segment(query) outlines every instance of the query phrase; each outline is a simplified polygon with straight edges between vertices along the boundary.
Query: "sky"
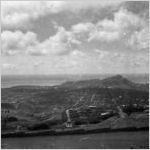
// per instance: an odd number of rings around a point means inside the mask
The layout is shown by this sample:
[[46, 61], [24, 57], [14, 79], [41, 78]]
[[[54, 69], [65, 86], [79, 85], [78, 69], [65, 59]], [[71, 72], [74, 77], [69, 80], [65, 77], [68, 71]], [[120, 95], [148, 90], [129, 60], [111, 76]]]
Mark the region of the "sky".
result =
[[149, 73], [149, 1], [112, 1], [108, 0], [102, 1], [94, 1], [96, 2], [90, 1], [21, 1], [1, 1], [1, 70], [3, 75], [10, 74], [24, 75], [27, 74], [86, 74], [100, 74], [111, 73], [115, 74], [130, 73], [128, 74], [137, 73]]

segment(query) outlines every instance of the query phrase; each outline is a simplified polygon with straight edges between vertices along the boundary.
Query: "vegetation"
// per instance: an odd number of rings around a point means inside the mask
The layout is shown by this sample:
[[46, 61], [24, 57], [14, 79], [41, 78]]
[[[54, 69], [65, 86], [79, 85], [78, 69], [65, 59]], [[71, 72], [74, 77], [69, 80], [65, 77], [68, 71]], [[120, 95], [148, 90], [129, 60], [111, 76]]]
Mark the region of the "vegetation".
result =
[[[59, 86], [46, 87], [34, 86], [21, 86], [9, 88], [1, 88], [1, 94], [2, 102], [14, 102], [17, 107], [15, 114], [10, 120], [7, 120], [7, 122], [16, 121], [17, 123], [17, 120], [28, 126], [28, 129], [38, 130], [39, 129], [47, 129], [51, 127], [51, 126], [55, 126], [61, 124], [66, 121], [63, 115], [66, 109], [70, 109], [71, 108], [80, 110], [78, 113], [72, 113], [77, 116], [73, 117], [79, 119], [75, 119], [75, 124], [79, 125], [80, 124], [92, 123], [93, 124], [98, 123], [106, 119], [115, 115], [117, 111], [116, 106], [112, 100], [115, 99], [117, 105], [121, 106], [124, 112], [129, 115], [135, 112], [143, 112], [145, 109], [145, 105], [149, 105], [149, 99], [148, 84], [140, 84], [134, 83], [126, 79], [121, 76], [114, 76], [114, 77], [101, 80], [91, 80], [72, 82], [68, 82], [63, 84]], [[108, 116], [103, 118], [100, 113], [112, 110], [112, 112]], [[97, 106], [93, 110], [88, 108], [90, 106]], [[21, 122], [20, 119], [25, 120]], [[93, 95], [95, 95], [93, 99], [92, 98]], [[6, 124], [4, 120], [4, 124]]]

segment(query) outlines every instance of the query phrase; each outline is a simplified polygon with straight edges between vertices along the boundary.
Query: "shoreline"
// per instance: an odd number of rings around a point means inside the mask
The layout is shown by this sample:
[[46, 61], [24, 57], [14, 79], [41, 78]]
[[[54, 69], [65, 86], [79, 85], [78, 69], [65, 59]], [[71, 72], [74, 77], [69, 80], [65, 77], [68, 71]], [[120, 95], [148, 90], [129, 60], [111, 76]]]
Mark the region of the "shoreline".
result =
[[18, 137], [25, 137], [42, 136], [54, 136], [67, 135], [84, 134], [100, 133], [117, 132], [121, 132], [138, 131], [149, 131], [149, 127], [139, 127], [141, 128], [133, 127], [127, 127], [125, 128], [114, 128], [116, 129], [108, 128], [103, 128], [87, 129], [89, 128], [85, 129], [81, 128], [63, 129], [59, 129], [53, 130], [54, 129], [48, 130], [32, 131], [23, 131], [13, 132], [5, 133], [1, 133], [1, 138]]

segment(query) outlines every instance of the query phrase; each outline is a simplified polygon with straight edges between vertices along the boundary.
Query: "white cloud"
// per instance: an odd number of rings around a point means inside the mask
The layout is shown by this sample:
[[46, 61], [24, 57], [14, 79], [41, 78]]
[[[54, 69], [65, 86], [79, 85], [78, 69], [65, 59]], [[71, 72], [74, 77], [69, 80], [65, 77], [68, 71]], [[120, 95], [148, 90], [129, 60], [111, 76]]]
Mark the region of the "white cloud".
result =
[[72, 31], [75, 33], [87, 32], [91, 32], [89, 31], [93, 30], [94, 26], [94, 24], [90, 23], [80, 23], [72, 26]]
[[47, 39], [45, 41], [41, 42], [37, 40], [37, 36], [35, 33], [31, 32], [24, 33], [20, 31], [14, 31], [16, 32], [8, 31], [3, 31], [1, 36], [2, 42], [2, 54], [7, 55], [23, 54], [36, 55], [60, 55], [68, 53], [72, 50], [72, 45], [80, 44], [80, 42], [74, 38], [73, 34], [72, 33], [67, 31], [62, 27], [58, 27], [57, 31], [55, 35], [51, 36]]
[[17, 65], [13, 64], [4, 63], [6, 64], [2, 64], [2, 68], [6, 70], [10, 70], [17, 69]]
[[[93, 49], [99, 48], [92, 43], [96, 42], [100, 44], [99, 45], [103, 44], [107, 41], [106, 47], [110, 48], [110, 44], [118, 44], [114, 42], [118, 42], [122, 47], [126, 46], [132, 49], [144, 49], [148, 48], [149, 41], [148, 36], [149, 31], [148, 30], [147, 23], [141, 18], [135, 14], [126, 10], [127, 9], [120, 8], [114, 15], [114, 19], [107, 19], [101, 20], [95, 24], [91, 22], [78, 23], [72, 26], [70, 30], [66, 30], [64, 27], [60, 26], [55, 22], [53, 22], [54, 26], [57, 31], [55, 35], [51, 36], [42, 42], [38, 41], [36, 33], [30, 32], [23, 33], [23, 32], [18, 30], [14, 32], [6, 30], [3, 31], [1, 36], [2, 40], [2, 53], [8, 55], [14, 55], [19, 53], [23, 53], [31, 55], [60, 55], [64, 54], [69, 53], [74, 49], [86, 50], [87, 44], [93, 44], [95, 47]], [[65, 6], [71, 6], [77, 9], [75, 4], [75, 6], [70, 3], [61, 2], [57, 1], [56, 2], [52, 1], [53, 2], [37, 2], [35, 6], [35, 2], [11, 2], [13, 3], [5, 2], [2, 3], [2, 16], [5, 16], [2, 20], [10, 17], [9, 23], [11, 23], [17, 27], [21, 25], [26, 25], [30, 23], [30, 19], [33, 20], [45, 15], [48, 13], [56, 13], [66, 9], [71, 10]], [[80, 6], [84, 8], [93, 7], [93, 6], [88, 5], [89, 3], [84, 6]], [[5, 5], [8, 4], [8, 6]]]
[[1, 4], [1, 13], [2, 27], [5, 29], [27, 29], [32, 27], [32, 25], [33, 21], [39, 19], [39, 18], [47, 15], [61, 12], [67, 10], [74, 12], [76, 12], [80, 10], [87, 9], [92, 7], [95, 8], [104, 7], [104, 6], [112, 4], [116, 5], [119, 3], [115, 2], [116, 3], [110, 2], [99, 2], [95, 3], [91, 2], [74, 2], [56, 1], [32, 1], [12, 1], [14, 2], [8, 1], [2, 1]]
[[116, 30], [116, 32], [100, 31], [96, 31], [90, 34], [90, 39], [89, 37], [88, 41], [96, 40], [100, 41], [104, 42], [102, 41], [108, 42], [116, 40], [120, 39], [119, 38], [119, 34]]
[[12, 31], [4, 31], [4, 33], [3, 31], [1, 35], [2, 45], [2, 54], [10, 55], [14, 55], [20, 53], [24, 53], [24, 51], [30, 47], [34, 46], [36, 43], [37, 45], [36, 34], [32, 32], [29, 32], [25, 33], [25, 34], [20, 31], [10, 32]]
[[90, 37], [89, 37], [88, 41], [96, 40], [101, 41], [115, 41], [121, 39], [121, 38], [126, 36], [130, 36], [131, 32], [133, 32], [138, 29], [142, 27], [144, 23], [143, 24], [143, 20], [134, 14], [124, 9], [120, 8], [120, 10], [114, 14], [114, 19], [112, 20], [105, 19], [101, 21], [98, 22], [96, 26], [96, 30], [95, 31], [90, 33]]
[[127, 11], [126, 9], [120, 8], [120, 10], [116, 13], [114, 15], [114, 26], [117, 26], [119, 30], [120, 29], [125, 29], [129, 27], [133, 27], [131, 26], [136, 27], [141, 26], [142, 22], [143, 23], [141, 19], [142, 18], [138, 18], [140, 17], [136, 15], [131, 12]]
[[67, 31], [62, 27], [58, 27], [58, 30], [55, 35], [51, 36], [46, 40], [42, 42], [37, 44], [36, 46], [31, 48], [31, 49], [28, 50], [28, 53], [35, 55], [46, 55], [50, 54], [55, 55], [63, 54], [67, 53], [72, 50], [72, 44], [79, 44], [79, 42], [75, 39], [74, 38], [71, 33]]
[[94, 40], [103, 41], [113, 41], [117, 39], [119, 39], [119, 33], [117, 29], [114, 29], [113, 22], [109, 20], [103, 20], [103, 21], [96, 23], [98, 24], [88, 23], [90, 22], [86, 23], [78, 23], [80, 24], [73, 25], [71, 30], [77, 39], [79, 39], [83, 41], [85, 40], [89, 42]]
[[145, 29], [146, 24], [144, 19], [141, 18], [135, 14], [126, 10], [126, 9], [121, 8], [115, 13], [114, 14], [114, 18], [113, 20], [109, 19], [100, 20], [99, 22], [95, 24], [90, 22], [79, 23], [72, 26], [71, 30], [70, 31], [75, 38], [76, 39], [81, 43], [84, 42], [91, 42], [95, 41], [102, 42], [111, 42], [120, 41], [120, 43], [124, 43], [126, 45], [128, 39], [133, 35], [135, 31], [139, 30], [143, 30], [144, 27]]
[[[149, 31], [148, 24], [144, 18], [138, 14], [133, 13], [125, 9], [119, 7], [116, 9], [111, 8], [110, 12], [105, 14], [102, 9], [98, 9], [112, 3], [95, 2], [97, 3], [89, 2], [67, 2], [63, 1], [43, 2], [18, 2], [2, 1], [2, 26], [3, 30], [1, 35], [2, 43], [2, 51], [3, 59], [2, 70], [6, 69], [6, 73], [10, 71], [15, 73], [20, 70], [20, 73], [35, 73], [34, 70], [38, 73], [92, 73], [121, 72], [133, 72], [137, 70], [138, 72], [147, 71], [149, 59], [145, 52], [141, 51], [136, 52], [131, 50], [137, 50], [148, 49], [149, 43]], [[42, 31], [46, 32], [49, 25], [36, 33], [36, 29], [34, 32], [29, 31], [38, 21], [34, 25], [34, 21], [52, 13], [53, 14], [49, 21], [54, 26], [53, 35], [49, 35], [46, 40], [41, 41], [39, 34], [43, 34]], [[58, 21], [60, 15], [55, 16], [57, 12], [60, 13], [64, 10], [65, 17]], [[75, 16], [74, 18], [70, 18], [70, 13]], [[31, 55], [39, 55], [39, 57], [29, 56]], [[84, 22], [79, 22], [82, 18]], [[5, 55], [15, 55], [11, 57]]]
[[137, 31], [133, 34], [132, 35], [128, 42], [130, 46], [139, 50], [147, 49], [148, 51], [149, 43], [149, 29], [147, 28], [142, 29], [141, 31]]
[[60, 1], [43, 2], [37, 1], [38, 2], [33, 1], [29, 2], [30, 1], [12, 1], [14, 2], [8, 1], [2, 1], [1, 4], [2, 4], [1, 9], [2, 27], [8, 29], [21, 29], [28, 28], [32, 26], [32, 21], [37, 19], [41, 17], [49, 14], [50, 13], [56, 13], [61, 9], [61, 5], [64, 3]]

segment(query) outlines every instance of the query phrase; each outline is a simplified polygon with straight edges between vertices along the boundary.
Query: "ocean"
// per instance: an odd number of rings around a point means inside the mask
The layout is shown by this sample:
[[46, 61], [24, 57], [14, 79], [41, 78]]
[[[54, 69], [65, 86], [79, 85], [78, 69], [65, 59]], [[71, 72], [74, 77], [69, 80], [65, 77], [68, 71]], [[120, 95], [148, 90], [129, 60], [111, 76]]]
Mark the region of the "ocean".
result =
[[[88, 74], [84, 75], [2, 75], [1, 78], [1, 88], [6, 88], [16, 86], [30, 85], [45, 86], [50, 86], [62, 84], [63, 82], [70, 81], [82, 80], [95, 79], [103, 79], [115, 75], [113, 74], [100, 74], [95, 75], [91, 74]], [[149, 74], [134, 74], [126, 75], [128, 74], [123, 74], [123, 76], [134, 82], [139, 83], [149, 83]]]
[[1, 86], [2, 88], [6, 88], [15, 86], [30, 85], [37, 86], [35, 85], [40, 86], [51, 86], [60, 84], [66, 81], [65, 80], [64, 78], [59, 78], [51, 76], [47, 76], [33, 75], [5, 75], [7, 76], [2, 76], [1, 79]]

